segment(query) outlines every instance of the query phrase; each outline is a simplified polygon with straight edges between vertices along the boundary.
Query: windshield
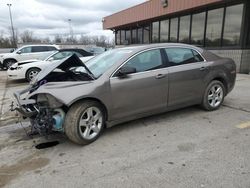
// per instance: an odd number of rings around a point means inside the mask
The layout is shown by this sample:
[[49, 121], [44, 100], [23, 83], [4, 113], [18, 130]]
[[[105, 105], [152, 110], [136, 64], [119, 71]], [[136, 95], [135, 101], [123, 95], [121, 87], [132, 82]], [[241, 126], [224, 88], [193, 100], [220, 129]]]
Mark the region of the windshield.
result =
[[83, 57], [80, 53], [73, 51], [60, 51], [62, 52], [57, 52], [53, 54], [46, 58], [46, 61], [49, 61], [60, 60], [64, 58], [68, 57], [74, 54], [75, 54], [79, 57]]
[[96, 78], [100, 77], [104, 72], [105, 72], [113, 65], [119, 60], [123, 58], [127, 54], [133, 52], [130, 50], [115, 49], [106, 52], [86, 62], [85, 64], [94, 76]]

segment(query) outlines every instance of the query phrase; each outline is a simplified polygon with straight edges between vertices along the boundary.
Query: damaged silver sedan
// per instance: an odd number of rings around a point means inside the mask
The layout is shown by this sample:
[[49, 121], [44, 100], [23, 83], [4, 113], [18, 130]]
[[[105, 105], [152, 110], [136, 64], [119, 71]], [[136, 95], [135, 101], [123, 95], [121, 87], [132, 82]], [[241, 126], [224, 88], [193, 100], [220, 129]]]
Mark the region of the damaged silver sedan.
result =
[[59, 61], [41, 72], [31, 83], [28, 89], [14, 93], [17, 103], [17, 110], [25, 117], [29, 117], [31, 124], [32, 132], [37, 132], [43, 135], [49, 134], [54, 131], [64, 132], [70, 140], [78, 144], [87, 144], [96, 140], [99, 136], [105, 127], [109, 127], [116, 124], [147, 116], [172, 110], [192, 105], [201, 104], [205, 110], [215, 110], [219, 108], [223, 102], [224, 98], [234, 87], [236, 74], [236, 67], [234, 62], [230, 59], [219, 57], [203, 49], [188, 45], [180, 44], [156, 44], [150, 45], [123, 48], [111, 50], [96, 57], [83, 64], [78, 57], [74, 55], [66, 59]]

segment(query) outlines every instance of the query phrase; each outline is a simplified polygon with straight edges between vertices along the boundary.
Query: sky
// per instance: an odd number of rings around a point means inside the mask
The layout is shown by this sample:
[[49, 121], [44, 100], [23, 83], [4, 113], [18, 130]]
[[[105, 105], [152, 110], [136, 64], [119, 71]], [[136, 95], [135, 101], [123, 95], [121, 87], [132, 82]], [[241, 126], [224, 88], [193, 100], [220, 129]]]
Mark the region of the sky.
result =
[[7, 3], [11, 3], [12, 4], [11, 8], [13, 20], [14, 28], [17, 28], [19, 33], [23, 32], [25, 30], [32, 31], [34, 36], [45, 38], [46, 36], [51, 38], [58, 34], [64, 36], [69, 35], [69, 24], [68, 19], [71, 19], [71, 23], [74, 35], [88, 34], [89, 35], [105, 35], [109, 37], [113, 35], [111, 31], [106, 31], [102, 30], [102, 18], [124, 9], [146, 1], [144, 0], [0, 0], [0, 32], [2, 32], [6, 35], [10, 35], [10, 18]]

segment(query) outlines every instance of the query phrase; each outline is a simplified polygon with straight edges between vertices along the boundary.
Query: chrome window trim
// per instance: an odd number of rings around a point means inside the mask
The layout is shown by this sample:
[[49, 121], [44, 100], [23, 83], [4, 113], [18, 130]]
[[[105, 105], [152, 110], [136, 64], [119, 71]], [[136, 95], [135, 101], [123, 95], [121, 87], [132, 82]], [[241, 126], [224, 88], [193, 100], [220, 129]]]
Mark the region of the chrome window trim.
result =
[[[166, 47], [160, 46], [162, 47], [157, 47], [141, 50], [143, 51], [137, 52], [137, 53], [133, 55], [125, 61], [111, 74], [110, 78], [116, 78], [118, 77], [114, 77], [115, 73], [125, 64], [133, 58], [138, 55], [144, 52], [145, 52], [158, 49], [159, 50], [169, 48], [178, 48], [194, 50], [195, 51], [202, 57], [203, 61], [197, 62], [193, 62], [196, 63], [207, 62], [203, 55], [197, 50], [195, 48], [189, 47], [173, 46]], [[175, 67], [175, 66], [167, 66], [169, 67], [165, 67], [158, 69], [157, 69], [146, 71], [130, 74], [130, 75], [134, 75], [139, 74], [146, 73], [159, 70], [166, 69], [166, 68]], [[184, 65], [182, 64], [180, 65], [175, 65], [178, 66]], [[186, 65], [187, 65], [189, 64], [184, 64]]]

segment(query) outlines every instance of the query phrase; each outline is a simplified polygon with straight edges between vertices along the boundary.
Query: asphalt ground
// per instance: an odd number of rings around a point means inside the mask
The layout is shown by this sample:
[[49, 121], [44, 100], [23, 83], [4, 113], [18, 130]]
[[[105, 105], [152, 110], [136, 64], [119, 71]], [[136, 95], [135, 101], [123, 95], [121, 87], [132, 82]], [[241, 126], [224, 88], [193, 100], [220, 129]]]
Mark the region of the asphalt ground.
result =
[[[28, 123], [24, 122], [23, 127], [19, 124], [15, 124], [16, 119], [15, 113], [8, 111], [13, 91], [26, 87], [27, 83], [23, 81], [10, 81], [6, 79], [6, 72], [0, 71], [0, 98], [1, 104], [0, 139], [0, 186], [24, 188], [35, 187], [105, 187], [158, 187], [193, 188], [200, 187], [250, 188], [250, 182], [250, 75], [237, 75], [237, 80], [235, 88], [226, 98], [222, 107], [218, 111], [207, 112], [196, 106], [186, 108], [126, 123], [107, 129], [97, 141], [87, 146], [79, 146], [72, 143], [60, 134], [52, 135], [48, 138], [38, 137], [31, 139], [26, 136], [24, 129], [27, 129]], [[36, 149], [36, 145], [45, 141], [56, 141], [60, 143], [56, 146], [41, 150]]]

